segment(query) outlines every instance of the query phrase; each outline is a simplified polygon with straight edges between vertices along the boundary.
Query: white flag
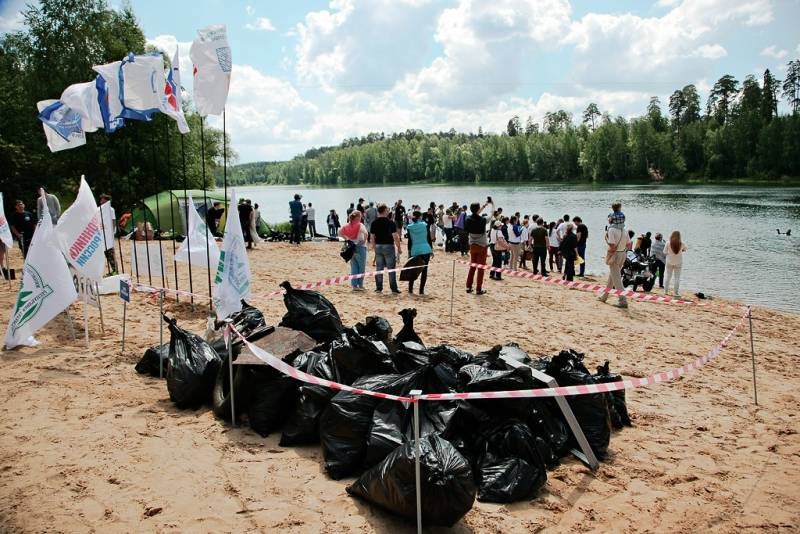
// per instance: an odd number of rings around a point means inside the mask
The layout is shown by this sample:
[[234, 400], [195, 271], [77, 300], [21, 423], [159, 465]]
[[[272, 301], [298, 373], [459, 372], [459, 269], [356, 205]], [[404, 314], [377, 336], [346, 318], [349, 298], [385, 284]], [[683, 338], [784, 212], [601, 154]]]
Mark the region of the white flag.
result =
[[165, 83], [163, 56], [159, 53], [138, 55], [130, 53], [121, 63], [120, 80], [121, 78], [120, 95], [123, 107], [122, 116], [128, 119], [149, 121], [154, 113], [160, 111]]
[[[206, 224], [198, 214], [191, 196], [189, 196], [187, 210], [188, 228], [187, 237], [182, 243], [180, 249], [175, 253], [175, 261], [188, 262], [191, 258], [191, 264], [202, 267], [213, 269], [219, 263], [220, 253], [219, 249], [214, 237], [208, 229]], [[207, 252], [206, 246], [208, 246], [208, 254]]]
[[58, 100], [50, 99], [37, 102], [37, 108], [40, 113], [39, 117], [42, 122], [49, 149], [53, 152], [74, 148], [86, 144], [85, 134], [81, 127], [81, 116]]
[[228, 44], [225, 25], [214, 25], [198, 30], [198, 36], [193, 42], [190, 49], [190, 57], [194, 66], [194, 79], [193, 84], [195, 105], [198, 113], [202, 116], [211, 115], [220, 115], [224, 109], [226, 102], [229, 88], [232, 65], [231, 49]]
[[[220, 259], [215, 279], [215, 284], [213, 292], [213, 299], [218, 318], [224, 318], [233, 313], [241, 310], [241, 299], [249, 299], [251, 274], [241, 226], [229, 218], [229, 224], [225, 224], [225, 231]], [[235, 190], [231, 191], [230, 206], [236, 206], [237, 199]]]
[[101, 226], [98, 209], [92, 193], [83, 176], [75, 202], [62, 214], [55, 230], [55, 234], [58, 244], [71, 265], [83, 275], [93, 280], [101, 281], [105, 263], [103, 236], [101, 232]]
[[13, 238], [10, 230], [10, 226], [4, 214], [3, 197], [2, 193], [0, 193], [0, 240], [9, 250], [13, 245]]
[[179, 55], [179, 51], [177, 47], [174, 55], [171, 68], [167, 77], [162, 100], [161, 111], [172, 118], [177, 122], [178, 129], [181, 134], [185, 134], [189, 132], [189, 128], [182, 109], [182, 102]]
[[93, 66], [93, 70], [99, 75], [96, 79], [96, 85], [98, 93], [100, 107], [106, 133], [111, 133], [124, 126], [124, 119], [122, 115], [123, 110], [122, 101], [120, 97], [120, 77], [121, 61]]
[[103, 119], [100, 107], [96, 81], [79, 83], [68, 86], [62, 93], [60, 100], [66, 105], [79, 114], [82, 119], [82, 130], [85, 132], [93, 132], [104, 127]]
[[9, 349], [19, 345], [33, 346], [37, 344], [32, 334], [69, 306], [77, 297], [71, 274], [62, 254], [55, 244], [52, 225], [45, 201], [44, 206], [45, 212], [32, 240], [31, 245], [24, 264], [22, 282], [15, 306], [8, 327], [5, 339], [5, 346]]

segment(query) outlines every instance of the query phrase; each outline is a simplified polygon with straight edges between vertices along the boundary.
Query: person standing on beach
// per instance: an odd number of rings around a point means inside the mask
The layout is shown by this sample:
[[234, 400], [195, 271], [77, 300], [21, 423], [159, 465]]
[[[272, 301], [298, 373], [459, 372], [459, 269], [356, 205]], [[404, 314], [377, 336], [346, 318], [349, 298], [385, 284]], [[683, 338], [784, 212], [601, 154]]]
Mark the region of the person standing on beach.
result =
[[[355, 251], [350, 261], [351, 267], [351, 275], [359, 275], [365, 272], [367, 253], [366, 243], [367, 241], [367, 231], [362, 222], [362, 215], [359, 210], [355, 210], [350, 214], [348, 224], [342, 227], [339, 231], [340, 236], [354, 243], [356, 247]], [[351, 280], [351, 285], [354, 291], [364, 291], [363, 283], [364, 281], [363, 277]]]
[[533, 256], [533, 274], [539, 274], [538, 266], [540, 265], [542, 276], [548, 276], [548, 272], [546, 269], [546, 262], [548, 250], [548, 233], [544, 225], [543, 219], [539, 218], [536, 222], [536, 226], [531, 232], [531, 236]]
[[509, 256], [509, 268], [516, 270], [518, 267], [522, 233], [522, 228], [518, 221], [518, 217], [514, 215], [509, 219], [508, 230]]
[[[250, 218], [250, 230], [251, 236], [254, 242], [253, 244], [254, 248], [259, 239], [258, 232], [258, 226], [261, 215], [260, 216], [259, 206], [256, 202], [253, 206]], [[248, 205], [250, 204], [250, 200], [248, 200]]]
[[406, 210], [402, 203], [400, 198], [396, 203], [393, 211], [394, 221], [397, 227], [398, 233], [401, 240], [402, 241], [404, 225]]
[[651, 251], [655, 258], [655, 269], [658, 276], [659, 288], [664, 288], [665, 261], [666, 261], [665, 250], [666, 244], [661, 233], [655, 233], [655, 239], [651, 246]]
[[37, 191], [37, 222], [41, 220], [44, 209], [43, 203], [46, 202], [53, 226], [55, 227], [61, 215], [61, 207], [58, 198], [54, 195], [47, 192], [44, 187], [40, 186]]
[[353, 203], [351, 202], [349, 207], [347, 208], [346, 213], [348, 220], [350, 215], [355, 209], [355, 203]]
[[376, 219], [378, 215], [378, 209], [374, 206], [374, 202], [370, 201], [368, 206], [364, 213], [364, 223], [369, 233], [368, 238], [368, 243], [371, 239], [371, 225]]
[[560, 250], [564, 263], [564, 272], [563, 279], [567, 281], [573, 281], [575, 272], [575, 262], [578, 255], [577, 250], [578, 241], [574, 229], [573, 223], [567, 223], [565, 230], [564, 236], [560, 244]]
[[317, 234], [316, 230], [315, 217], [315, 209], [310, 201], [309, 201], [306, 211], [308, 230], [309, 235], [312, 240]]
[[[492, 267], [496, 269], [502, 268], [503, 257], [507, 248], [507, 243], [502, 232], [502, 222], [498, 220], [494, 222], [494, 226], [490, 231], [488, 236], [492, 258]], [[502, 279], [500, 270], [490, 270], [490, 279], [498, 280], [498, 281]]]
[[557, 230], [556, 223], [551, 221], [549, 224], [548, 234], [549, 240], [549, 267], [552, 272], [554, 269], [554, 261], [559, 273], [560, 273], [562, 268], [561, 259], [559, 252], [560, 239]]
[[466, 211], [466, 204], [459, 209], [458, 214], [454, 223], [454, 230], [455, 234], [458, 238], [458, 249], [461, 253], [462, 257], [465, 256], [468, 249], [468, 235], [465, 229], [466, 220], [467, 216]]
[[669, 241], [665, 247], [666, 283], [666, 294], [670, 294], [670, 283], [674, 275], [674, 296], [679, 297], [680, 278], [682, 269], [683, 256], [687, 249], [686, 245], [682, 242], [680, 232], [676, 230], [671, 233]]
[[241, 199], [238, 205], [238, 210], [239, 220], [244, 240], [247, 244], [247, 249], [252, 249], [253, 241], [251, 233], [251, 223], [252, 207], [245, 199]]
[[338, 215], [334, 209], [332, 209], [327, 217], [327, 222], [329, 234], [329, 238], [333, 238], [337, 237], [338, 231], [341, 225], [340, 224]]
[[[469, 239], [470, 255], [470, 263], [477, 264], [481, 266], [485, 265], [487, 257], [488, 241], [486, 229], [487, 220], [479, 214], [480, 208], [480, 204], [476, 202], [470, 205], [471, 215], [466, 218], [465, 227]], [[473, 279], [477, 269], [476, 295], [482, 295], [486, 293], [483, 289], [484, 269], [473, 266], [470, 266], [466, 283], [466, 293], [472, 293]]]
[[[389, 208], [384, 204], [379, 204], [376, 210], [377, 217], [372, 223], [369, 229], [371, 236], [369, 240], [372, 244], [376, 262], [376, 269], [380, 273], [375, 275], [376, 292], [383, 292], [383, 269], [391, 270], [396, 268], [397, 261], [401, 255], [401, 247], [396, 224], [389, 217]], [[393, 270], [389, 275], [389, 284], [392, 293], [400, 293], [397, 283], [396, 274]]]
[[[420, 257], [423, 264], [420, 275], [419, 295], [423, 295], [427, 280], [428, 268], [428, 264], [433, 253], [428, 226], [426, 222], [422, 220], [422, 213], [419, 211], [414, 211], [412, 217], [412, 222], [408, 225], [407, 229], [409, 244], [409, 255], [411, 258]], [[414, 280], [409, 281], [408, 293], [413, 293]]]
[[491, 196], [487, 196], [486, 202], [482, 205], [480, 211], [482, 215], [485, 215], [490, 218], [494, 216], [495, 212], [495, 205], [493, 201]]
[[206, 215], [206, 224], [210, 233], [215, 237], [222, 237], [222, 235], [219, 231], [219, 224], [221, 217], [225, 210], [221, 206], [221, 202], [214, 202], [212, 207], [207, 210]]
[[117, 222], [114, 208], [111, 205], [111, 196], [105, 193], [100, 195], [100, 205], [99, 207], [102, 223], [101, 227], [104, 234], [104, 243], [105, 249], [104, 253], [107, 261], [108, 273], [111, 276], [118, 274], [114, 250], [116, 227]]
[[584, 278], [585, 272], [586, 260], [585, 256], [587, 239], [588, 239], [588, 228], [579, 216], [573, 217], [573, 222], [575, 225], [575, 230], [577, 238], [577, 250], [578, 256], [584, 260], [580, 265], [579, 270], [579, 276]]
[[[625, 229], [625, 217], [621, 210], [621, 203], [615, 202], [612, 206], [613, 212], [608, 215], [608, 226], [606, 231], [605, 240], [607, 245], [606, 262], [609, 268], [609, 275], [606, 288], [610, 289], [623, 290], [621, 275], [621, 269], [624, 264], [626, 251], [630, 244], [630, 239]], [[628, 304], [625, 296], [621, 294], [618, 302], [616, 306], [620, 308], [627, 308]], [[605, 292], [597, 299], [602, 302], [606, 302], [609, 294]]]
[[300, 244], [301, 240], [301, 235], [303, 211], [303, 206], [301, 201], [302, 195], [296, 193], [293, 200], [289, 202], [291, 222], [292, 229], [290, 239], [290, 243]]

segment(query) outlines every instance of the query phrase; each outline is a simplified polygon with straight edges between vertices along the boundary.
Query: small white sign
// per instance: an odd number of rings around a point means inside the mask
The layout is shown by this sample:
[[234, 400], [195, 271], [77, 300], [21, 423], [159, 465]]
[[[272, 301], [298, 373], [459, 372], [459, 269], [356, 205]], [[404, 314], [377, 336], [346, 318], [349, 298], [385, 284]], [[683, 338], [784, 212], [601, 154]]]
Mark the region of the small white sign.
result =
[[97, 282], [83, 275], [71, 266], [69, 267], [75, 289], [78, 294], [78, 300], [83, 301], [92, 306], [99, 309], [100, 307]]

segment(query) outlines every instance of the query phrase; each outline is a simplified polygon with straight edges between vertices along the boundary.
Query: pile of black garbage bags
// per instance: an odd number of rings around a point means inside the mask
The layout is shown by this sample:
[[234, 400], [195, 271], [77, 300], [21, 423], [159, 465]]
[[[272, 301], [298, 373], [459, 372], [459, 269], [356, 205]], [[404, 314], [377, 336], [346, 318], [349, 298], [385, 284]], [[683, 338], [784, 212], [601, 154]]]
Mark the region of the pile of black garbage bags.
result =
[[[291, 354], [283, 360], [310, 375], [368, 390], [405, 397], [414, 389], [426, 393], [485, 392], [549, 387], [534, 378], [531, 367], [549, 374], [561, 385], [592, 384], [622, 380], [604, 364], [592, 375], [584, 365], [582, 354], [568, 349], [553, 357], [532, 359], [515, 344], [500, 345], [474, 355], [451, 345], [426, 346], [414, 330], [415, 309], [400, 311], [404, 326], [395, 336], [387, 319], [373, 315], [351, 327], [344, 327], [334, 306], [318, 292], [298, 290], [284, 282], [286, 312], [279, 326], [301, 330], [319, 343], [312, 351]], [[505, 503], [534, 498], [546, 481], [548, 468], [552, 468], [577, 444], [553, 398], [516, 398], [463, 401], [419, 401], [419, 420], [423, 524], [451, 526], [472, 508], [476, 495], [479, 501]], [[262, 436], [281, 431], [280, 446], [322, 444], [325, 469], [332, 478], [359, 477], [347, 487], [347, 492], [412, 521], [416, 515], [413, 405], [300, 382], [266, 366], [236, 366], [233, 384], [237, 419], [245, 417], [251, 428]], [[169, 346], [149, 348], [135, 370], [157, 376], [161, 358], [171, 399], [181, 409], [211, 404], [217, 416], [230, 421], [230, 380], [226, 346], [221, 339], [210, 343], [178, 326], [165, 316], [171, 335]], [[605, 459], [612, 429], [630, 425], [624, 391], [566, 397], [597, 458]], [[260, 311], [246, 304], [232, 317], [239, 331], [250, 341], [271, 333]], [[505, 362], [509, 358], [527, 365], [515, 367]], [[234, 344], [234, 360], [241, 349], [240, 342]]]

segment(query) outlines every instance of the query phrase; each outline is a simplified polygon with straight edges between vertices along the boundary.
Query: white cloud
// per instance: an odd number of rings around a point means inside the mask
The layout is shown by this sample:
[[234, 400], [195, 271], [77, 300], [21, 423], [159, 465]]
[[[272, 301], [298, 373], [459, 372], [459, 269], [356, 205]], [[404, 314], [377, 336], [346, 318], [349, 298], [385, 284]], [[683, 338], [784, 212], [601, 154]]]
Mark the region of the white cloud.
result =
[[190, 87], [192, 80], [191, 74], [193, 69], [189, 53], [192, 41], [178, 41], [176, 36], [163, 34], [146, 40], [146, 43], [155, 47], [165, 52], [171, 61], [173, 57], [177, 46], [179, 50], [180, 66], [182, 77], [181, 83], [185, 87]]
[[330, 0], [329, 9], [307, 13], [302, 23], [296, 26], [297, 39], [295, 70], [299, 79], [305, 84], [318, 84], [331, 93], [337, 89], [356, 91], [380, 92], [391, 88], [405, 75], [422, 67], [427, 53], [433, 43], [432, 35], [435, 27], [435, 17], [441, 10], [441, 0]]
[[257, 17], [254, 23], [249, 23], [245, 24], [245, 28], [250, 30], [263, 31], [276, 31], [275, 27], [268, 17]]
[[611, 80], [620, 84], [645, 84], [654, 87], [677, 80], [691, 79], [702, 75], [708, 67], [708, 62], [727, 56], [727, 51], [715, 40], [729, 35], [742, 25], [749, 26], [768, 24], [773, 18], [772, 6], [769, 0], [685, 0], [660, 17], [642, 17], [630, 13], [612, 14], [589, 13], [574, 23], [566, 43], [575, 45], [575, 59], [574, 75], [577, 81], [586, 84], [596, 84]]
[[245, 11], [248, 16], [253, 16], [255, 13], [255, 8], [251, 5], [246, 5], [245, 7]]
[[776, 45], [772, 45], [765, 48], [759, 53], [763, 56], [770, 57], [778, 60], [782, 60], [788, 56], [788, 51], [784, 49], [779, 49]]
[[0, 1], [0, 35], [9, 32], [17, 31], [22, 29], [24, 25], [24, 21], [21, 10], [25, 8], [25, 0], [7, 0], [5, 1]]

